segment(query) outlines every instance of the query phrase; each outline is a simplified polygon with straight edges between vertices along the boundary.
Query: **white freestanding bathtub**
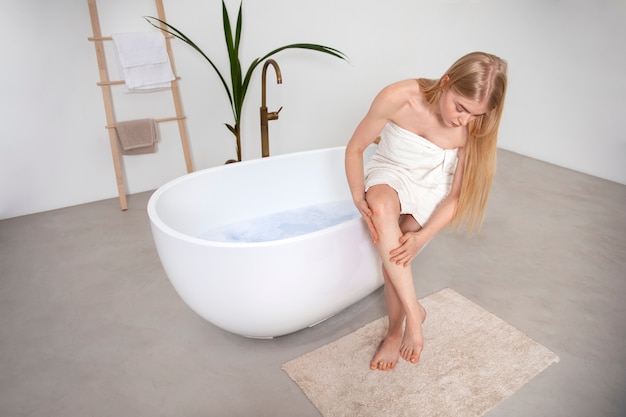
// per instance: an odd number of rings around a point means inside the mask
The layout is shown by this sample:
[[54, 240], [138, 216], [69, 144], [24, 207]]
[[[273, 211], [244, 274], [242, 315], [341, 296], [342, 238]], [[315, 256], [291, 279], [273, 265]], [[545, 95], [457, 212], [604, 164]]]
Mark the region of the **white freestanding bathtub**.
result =
[[345, 179], [344, 160], [345, 147], [339, 147], [277, 156], [207, 169], [183, 176], [160, 187], [150, 198], [148, 209], [154, 240], [164, 270], [178, 294], [189, 307], [202, 317], [220, 328], [248, 337], [268, 338], [287, 334], [313, 325], [330, 317], [376, 290], [383, 282], [379, 258], [365, 226], [355, 207], [349, 219], [319, 230], [285, 237], [261, 238], [255, 241], [231, 241], [211, 238], [210, 230], [243, 229], [266, 222], [280, 214], [306, 207], [341, 202], [351, 204], [351, 196]]

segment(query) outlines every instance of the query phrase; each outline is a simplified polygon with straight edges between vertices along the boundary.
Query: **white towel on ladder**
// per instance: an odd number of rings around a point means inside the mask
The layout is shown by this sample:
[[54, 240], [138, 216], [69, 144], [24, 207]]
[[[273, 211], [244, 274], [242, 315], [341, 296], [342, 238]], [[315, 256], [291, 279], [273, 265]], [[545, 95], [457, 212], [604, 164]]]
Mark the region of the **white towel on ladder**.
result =
[[125, 33], [112, 34], [112, 38], [117, 54], [120, 71], [129, 92], [140, 91], [152, 91], [171, 87], [170, 82], [175, 79], [168, 56], [164, 36], [160, 31], [151, 31], [149, 32]]

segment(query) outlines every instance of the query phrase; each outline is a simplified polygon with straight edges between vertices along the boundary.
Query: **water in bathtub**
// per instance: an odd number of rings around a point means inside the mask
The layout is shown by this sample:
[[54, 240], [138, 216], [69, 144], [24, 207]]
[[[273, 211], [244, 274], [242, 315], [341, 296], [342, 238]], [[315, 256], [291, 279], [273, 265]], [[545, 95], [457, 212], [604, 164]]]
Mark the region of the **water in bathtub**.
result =
[[325, 229], [358, 217], [360, 214], [351, 200], [327, 203], [303, 207], [297, 209], [279, 212], [264, 216], [222, 226], [202, 233], [199, 237], [210, 241], [240, 243], [249, 243], [273, 241], [297, 236]]

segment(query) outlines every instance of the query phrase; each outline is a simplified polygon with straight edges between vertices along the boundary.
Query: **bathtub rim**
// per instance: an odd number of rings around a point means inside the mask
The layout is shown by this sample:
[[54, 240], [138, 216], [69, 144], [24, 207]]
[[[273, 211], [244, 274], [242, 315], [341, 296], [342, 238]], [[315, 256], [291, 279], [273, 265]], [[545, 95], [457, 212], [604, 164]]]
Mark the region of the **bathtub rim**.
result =
[[[167, 182], [155, 190], [148, 201], [147, 208], [148, 215], [151, 223], [169, 236], [191, 243], [209, 247], [240, 248], [270, 247], [312, 238], [321, 235], [327, 234], [343, 228], [353, 227], [352, 224], [362, 222], [362, 218], [359, 216], [353, 219], [316, 231], [281, 239], [258, 242], [229, 242], [215, 241], [189, 235], [176, 230], [164, 222], [159, 216], [157, 212], [157, 204], [162, 194], [182, 182], [203, 174], [208, 171], [217, 171], [236, 168], [228, 165], [220, 165], [222, 166], [211, 167], [183, 175]], [[337, 146], [324, 148], [302, 151], [238, 162], [237, 165], [249, 165], [253, 164], [266, 163], [270, 160], [280, 159], [294, 157], [305, 154], [325, 153], [334, 151], [345, 150], [347, 146]]]

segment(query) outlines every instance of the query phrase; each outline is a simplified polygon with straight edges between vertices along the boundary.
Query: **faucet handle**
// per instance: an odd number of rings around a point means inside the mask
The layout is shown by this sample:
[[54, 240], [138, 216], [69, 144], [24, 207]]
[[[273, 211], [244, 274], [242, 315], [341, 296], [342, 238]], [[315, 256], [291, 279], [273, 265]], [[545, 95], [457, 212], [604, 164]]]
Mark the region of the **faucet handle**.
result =
[[268, 120], [277, 120], [279, 117], [279, 112], [281, 111], [283, 107], [282, 106], [277, 110], [279, 111], [273, 112], [269, 112], [267, 116]]

